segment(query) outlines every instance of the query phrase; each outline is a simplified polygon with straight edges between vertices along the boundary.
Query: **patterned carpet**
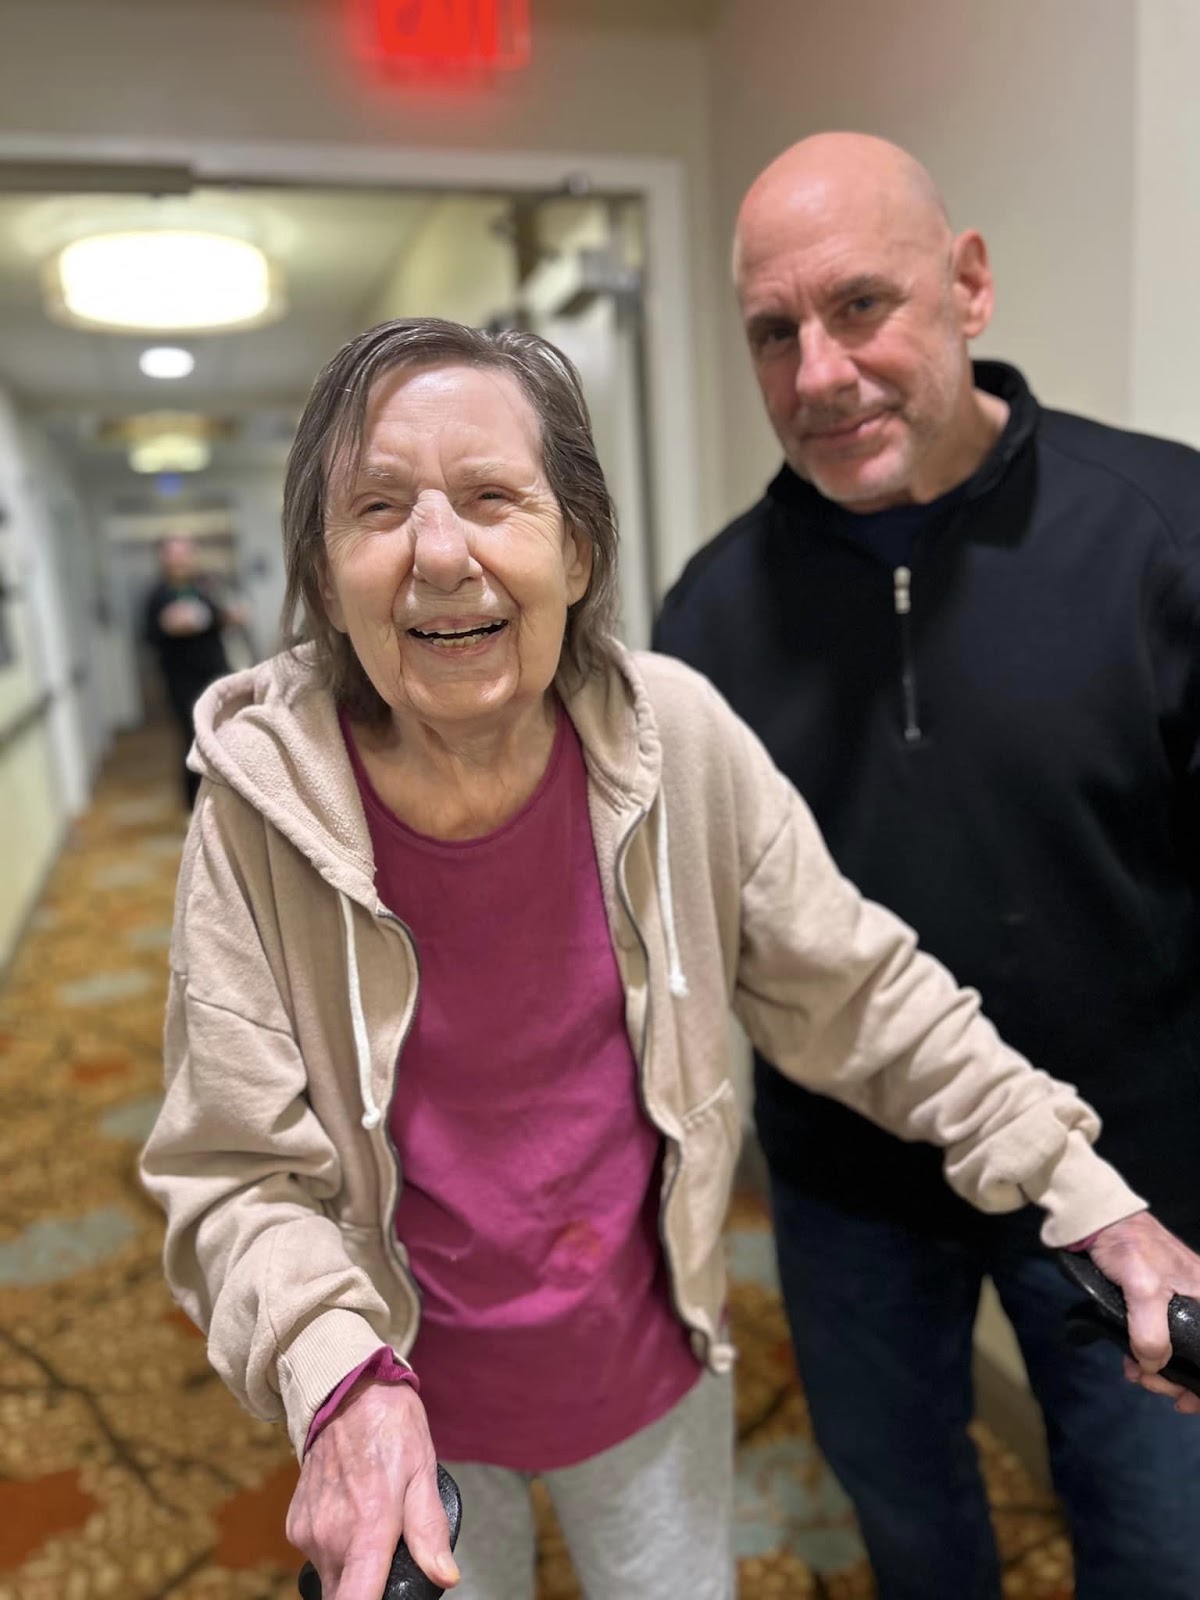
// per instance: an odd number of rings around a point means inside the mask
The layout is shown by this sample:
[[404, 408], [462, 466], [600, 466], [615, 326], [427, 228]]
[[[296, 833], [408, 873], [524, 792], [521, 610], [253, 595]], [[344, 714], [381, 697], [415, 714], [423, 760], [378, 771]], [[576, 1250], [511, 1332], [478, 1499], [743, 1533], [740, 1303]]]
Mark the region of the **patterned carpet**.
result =
[[[123, 737], [104, 771], [91, 812], [74, 828], [0, 997], [0, 1600], [293, 1600], [299, 1558], [284, 1540], [282, 1523], [297, 1471], [282, 1430], [257, 1423], [239, 1410], [207, 1367], [202, 1339], [168, 1300], [159, 1272], [160, 1218], [135, 1181], [136, 1153], [157, 1108], [162, 1007], [174, 879], [182, 836], [169, 746], [151, 733]], [[742, 1600], [870, 1600], [874, 1588], [847, 1502], [814, 1451], [774, 1283], [768, 1222], [755, 1196], [736, 1198], [728, 1228], [734, 1331], [740, 1349], [737, 1544]], [[1006, 1565], [1006, 1600], [1070, 1600], [1069, 1558], [1054, 1504], [981, 1426], [976, 1431]], [[578, 1591], [547, 1506], [541, 1505], [541, 1600], [575, 1600]]]

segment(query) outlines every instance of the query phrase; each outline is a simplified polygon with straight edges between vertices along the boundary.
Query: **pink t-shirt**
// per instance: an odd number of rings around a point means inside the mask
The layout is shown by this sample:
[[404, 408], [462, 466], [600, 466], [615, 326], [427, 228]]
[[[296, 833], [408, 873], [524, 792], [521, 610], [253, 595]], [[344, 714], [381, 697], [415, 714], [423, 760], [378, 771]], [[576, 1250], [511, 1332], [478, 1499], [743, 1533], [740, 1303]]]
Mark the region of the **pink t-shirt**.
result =
[[380, 897], [411, 929], [420, 959], [421, 989], [414, 1023], [399, 1060], [388, 1125], [400, 1159], [403, 1186], [395, 1221], [424, 1300], [420, 1331], [411, 1356], [439, 1456], [534, 1471], [571, 1465], [619, 1442], [660, 1417], [686, 1393], [701, 1371], [670, 1301], [658, 1230], [662, 1140], [640, 1107], [636, 1066], [625, 1025], [625, 1001], [608, 929], [589, 819], [586, 768], [575, 728], [561, 712], [554, 747], [541, 784], [516, 817], [483, 838], [449, 842], [422, 836], [399, 821], [375, 794], [344, 724], [370, 830]]

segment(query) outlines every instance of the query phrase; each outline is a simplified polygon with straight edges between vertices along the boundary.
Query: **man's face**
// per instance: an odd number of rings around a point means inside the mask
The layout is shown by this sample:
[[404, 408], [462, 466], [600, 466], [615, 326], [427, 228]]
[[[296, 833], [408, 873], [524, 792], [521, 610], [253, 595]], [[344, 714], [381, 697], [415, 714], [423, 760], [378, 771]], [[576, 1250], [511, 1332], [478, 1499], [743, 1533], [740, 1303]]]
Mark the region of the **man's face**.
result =
[[165, 541], [161, 548], [160, 555], [162, 570], [168, 581], [175, 584], [186, 584], [197, 574], [197, 560], [195, 548], [189, 539], [178, 537], [172, 537]]
[[972, 381], [965, 340], [987, 321], [974, 315], [979, 285], [971, 280], [977, 235], [952, 236], [923, 217], [906, 216], [902, 207], [843, 198], [831, 187], [814, 186], [816, 193], [747, 211], [739, 236], [737, 283], [744, 325], [768, 413], [792, 469], [830, 499], [862, 512], [928, 498], [927, 481], [940, 493], [939, 464], [953, 458]]

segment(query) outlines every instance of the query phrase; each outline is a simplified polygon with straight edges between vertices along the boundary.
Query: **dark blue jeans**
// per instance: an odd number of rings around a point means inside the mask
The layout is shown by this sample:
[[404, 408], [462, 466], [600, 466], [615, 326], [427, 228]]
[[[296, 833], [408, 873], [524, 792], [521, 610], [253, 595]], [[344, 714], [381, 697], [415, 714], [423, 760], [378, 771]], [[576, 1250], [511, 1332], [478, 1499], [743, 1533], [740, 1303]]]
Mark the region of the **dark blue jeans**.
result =
[[1080, 1299], [1050, 1258], [1031, 1250], [1028, 1218], [980, 1218], [978, 1244], [927, 1238], [888, 1222], [856, 1217], [806, 1196], [776, 1174], [772, 1181], [779, 1269], [799, 1368], [821, 1450], [855, 1504], [882, 1600], [1001, 1600], [999, 1566], [978, 1462], [966, 1429], [972, 1414], [971, 1367], [973, 1326], [982, 1280], [990, 1275], [1016, 1332], [1046, 1425], [1055, 1486], [1069, 1522], [1075, 1556], [1077, 1600], [1197, 1600], [1200, 1595], [1200, 1417], [1180, 1416], [1170, 1401], [1133, 1387], [1122, 1377], [1120, 1353], [1105, 1340], [1079, 1349], [1068, 1345], [1062, 1331], [1065, 1310]]

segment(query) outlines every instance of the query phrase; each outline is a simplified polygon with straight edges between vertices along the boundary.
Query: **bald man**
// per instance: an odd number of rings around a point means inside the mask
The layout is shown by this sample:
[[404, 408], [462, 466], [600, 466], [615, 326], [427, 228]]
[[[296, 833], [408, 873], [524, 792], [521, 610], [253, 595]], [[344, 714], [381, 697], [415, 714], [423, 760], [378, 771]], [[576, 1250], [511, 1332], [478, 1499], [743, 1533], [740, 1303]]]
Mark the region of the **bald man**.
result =
[[[1106, 1120], [1099, 1148], [1193, 1248], [1200, 1242], [1200, 456], [1188, 449], [1041, 408], [1014, 367], [968, 356], [993, 311], [993, 280], [980, 234], [953, 231], [930, 175], [896, 146], [856, 134], [823, 134], [788, 149], [749, 188], [736, 225], [735, 284], [754, 369], [786, 462], [762, 498], [694, 558], [664, 604], [655, 643], [708, 673], [809, 801], [841, 867], [865, 894], [892, 907], [981, 999], [1003, 1035], [1044, 1069], [1077, 1085]], [[1109, 1346], [1067, 1347], [1062, 1317], [1076, 1296], [1038, 1248], [1033, 1215], [982, 1217], [957, 1200], [941, 1179], [939, 1152], [902, 1144], [838, 1104], [805, 1094], [758, 1059], [756, 1121], [770, 1170], [780, 1269], [797, 1356], [821, 1446], [855, 1502], [883, 1600], [998, 1600], [1002, 1587], [984, 1492], [970, 1439], [972, 1327], [983, 1277], [990, 1276], [1015, 1327], [1047, 1425], [1053, 1470], [1072, 1530], [1079, 1600], [1196, 1600], [1200, 1593], [1200, 1427], [1122, 1377], [1121, 1355]]]

